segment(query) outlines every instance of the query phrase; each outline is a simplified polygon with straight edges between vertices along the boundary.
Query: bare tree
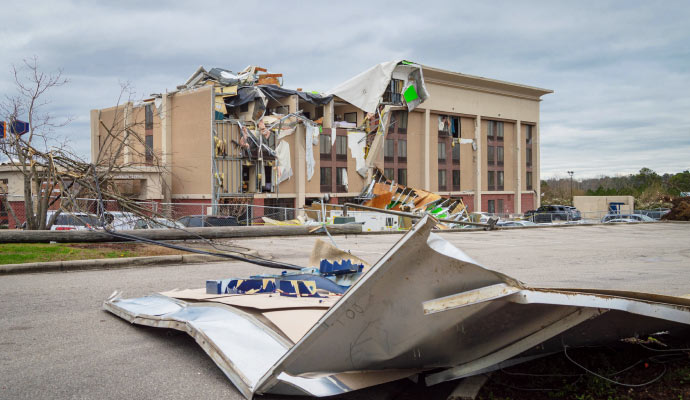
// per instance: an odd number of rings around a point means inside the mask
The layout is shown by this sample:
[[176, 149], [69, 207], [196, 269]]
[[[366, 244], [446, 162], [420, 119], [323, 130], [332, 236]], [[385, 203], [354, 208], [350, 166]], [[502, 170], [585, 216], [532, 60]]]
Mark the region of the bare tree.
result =
[[[135, 169], [140, 166], [155, 167], [162, 171], [161, 158], [146, 142], [142, 127], [146, 123], [142, 117], [133, 111], [132, 92], [128, 84], [123, 84], [118, 103], [108, 124], [100, 119], [99, 152], [91, 162], [83, 160], [70, 149], [65, 142], [58, 142], [51, 134], [56, 127], [67, 124], [69, 119], [56, 124], [51, 114], [43, 110], [48, 103], [46, 94], [51, 90], [67, 83], [60, 70], [52, 74], [46, 74], [40, 70], [36, 57], [24, 61], [21, 68], [12, 67], [17, 94], [6, 98], [0, 105], [0, 110], [11, 127], [17, 120], [28, 119], [29, 131], [23, 134], [8, 133], [0, 145], [0, 150], [23, 176], [23, 189], [27, 229], [50, 229], [61, 211], [97, 211], [102, 216], [104, 212], [103, 201], [114, 201], [119, 209], [129, 211], [144, 217], [152, 217], [152, 211], [120, 192], [115, 178], [121, 171]], [[82, 198], [99, 199], [95, 210], [89, 202], [83, 202]], [[47, 219], [48, 211], [58, 201], [59, 208]], [[128, 101], [120, 104], [125, 95]]]

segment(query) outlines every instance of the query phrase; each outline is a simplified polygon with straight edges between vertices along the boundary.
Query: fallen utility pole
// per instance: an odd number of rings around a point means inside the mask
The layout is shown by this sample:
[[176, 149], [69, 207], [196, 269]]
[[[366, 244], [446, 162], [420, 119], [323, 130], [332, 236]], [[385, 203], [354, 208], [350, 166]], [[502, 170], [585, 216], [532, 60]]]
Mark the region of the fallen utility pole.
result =
[[[304, 225], [300, 226], [251, 226], [211, 227], [178, 229], [148, 229], [125, 231], [128, 235], [150, 240], [185, 240], [230, 238], [277, 236], [288, 236], [322, 234], [322, 232], [311, 232], [316, 227]], [[27, 231], [13, 230], [11, 231], [0, 231], [0, 243], [45, 243], [53, 241], [58, 242], [103, 242], [126, 241], [126, 239], [114, 237], [103, 230], [39, 231]], [[361, 225], [354, 225], [345, 224], [328, 226], [329, 234], [354, 234], [361, 233]]]
[[[378, 212], [394, 215], [405, 217], [409, 217], [413, 219], [421, 219], [427, 215], [420, 215], [412, 213], [399, 211], [389, 210], [348, 203], [344, 204], [344, 214], [346, 214], [346, 210], [349, 208]], [[442, 219], [436, 218], [436, 220], [440, 222], [474, 226], [483, 227], [487, 230], [494, 230], [498, 219], [493, 217], [489, 219], [488, 223], [479, 223], [463, 221], [457, 221], [449, 219]], [[433, 216], [429, 214], [428, 215]]]

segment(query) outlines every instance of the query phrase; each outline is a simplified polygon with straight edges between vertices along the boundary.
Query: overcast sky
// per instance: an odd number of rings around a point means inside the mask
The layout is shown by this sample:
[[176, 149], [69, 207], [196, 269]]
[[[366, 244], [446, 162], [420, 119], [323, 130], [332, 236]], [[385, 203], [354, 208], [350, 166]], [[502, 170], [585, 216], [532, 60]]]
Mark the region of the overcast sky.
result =
[[575, 178], [632, 173], [645, 166], [662, 173], [690, 169], [690, 1], [486, 2], [374, 2], [230, 2], [153, 2], [131, 1], [104, 2], [100, 1], [3, 1], [3, 22], [0, 26], [0, 95], [13, 92], [9, 66], [35, 54], [46, 72], [61, 68], [71, 83], [53, 92], [49, 107], [58, 117], [72, 116], [75, 120], [57, 133], [68, 136], [74, 149], [89, 157], [89, 110], [114, 105], [120, 92], [120, 82], [130, 81], [139, 98], [174, 88], [185, 81], [199, 65], [224, 67], [237, 72], [251, 63], [284, 73], [286, 87], [324, 91], [377, 63], [400, 57], [444, 69], [555, 90], [541, 102], [542, 176], [566, 176], [566, 170], [575, 170]]

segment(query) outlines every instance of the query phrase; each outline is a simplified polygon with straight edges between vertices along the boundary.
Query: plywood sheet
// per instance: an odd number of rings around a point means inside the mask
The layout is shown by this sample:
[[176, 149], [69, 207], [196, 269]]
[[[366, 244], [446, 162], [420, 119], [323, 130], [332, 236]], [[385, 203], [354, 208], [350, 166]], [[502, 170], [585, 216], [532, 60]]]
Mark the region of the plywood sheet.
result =
[[291, 340], [296, 344], [327, 311], [327, 309], [293, 309], [263, 312], [263, 315], [281, 330]]

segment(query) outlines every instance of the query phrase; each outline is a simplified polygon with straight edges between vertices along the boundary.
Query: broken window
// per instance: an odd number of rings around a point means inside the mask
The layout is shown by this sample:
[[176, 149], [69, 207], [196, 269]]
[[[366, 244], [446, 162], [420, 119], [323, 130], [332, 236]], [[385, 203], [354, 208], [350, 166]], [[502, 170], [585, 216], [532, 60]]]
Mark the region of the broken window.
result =
[[322, 159], [329, 159], [331, 158], [332, 148], [331, 143], [331, 139], [330, 135], [325, 135], [321, 134], [323, 135], [319, 135], [319, 146], [320, 154]]
[[494, 214], [496, 209], [495, 208], [495, 200], [488, 200], [488, 213], [493, 214]]
[[153, 103], [149, 103], [145, 105], [145, 130], [152, 130], [153, 128]]
[[448, 135], [449, 131], [450, 131], [449, 124], [449, 120], [448, 116], [443, 115], [439, 115], [438, 118], [438, 134], [441, 135]]
[[398, 160], [401, 161], [406, 161], [407, 153], [407, 144], [406, 140], [398, 140], [397, 145], [398, 143]]
[[504, 164], [504, 147], [502, 146], [497, 146], [496, 149], [497, 155], [496, 153], [497, 165], [499, 165], [500, 166]]
[[444, 142], [439, 142], [438, 145], [438, 159], [439, 163], [445, 163], [446, 159], [446, 143]]
[[394, 178], [394, 169], [392, 168], [384, 168], [384, 177], [387, 179], [392, 181]]
[[402, 104], [402, 95], [401, 95], [403, 87], [404, 81], [396, 79], [391, 79], [391, 80], [383, 95], [383, 103], [396, 104]]
[[341, 160], [346, 160], [347, 158], [347, 137], [343, 135], [338, 135], [340, 136], [336, 136], [336, 143], [335, 141], [336, 149], [336, 159]]
[[532, 173], [531, 171], [527, 171], [526, 174], [526, 189], [528, 190], [532, 190]]
[[447, 172], [445, 169], [442, 169], [438, 170], [438, 190], [441, 191], [446, 190], [446, 176]]
[[460, 171], [458, 170], [453, 170], [452, 173], [452, 190], [455, 191], [459, 191], [460, 189]]
[[384, 153], [384, 159], [387, 161], [393, 161], [394, 155], [394, 140], [392, 139], [387, 139], [385, 140]]
[[403, 169], [398, 169], [398, 183], [401, 185], [406, 186], [407, 184], [407, 169]]
[[351, 112], [347, 113], [344, 113], [344, 121], [357, 124], [357, 113], [355, 112]]
[[152, 163], [153, 161], [154, 156], [153, 145], [153, 135], [146, 135], [145, 138], [145, 159], [146, 163]]

